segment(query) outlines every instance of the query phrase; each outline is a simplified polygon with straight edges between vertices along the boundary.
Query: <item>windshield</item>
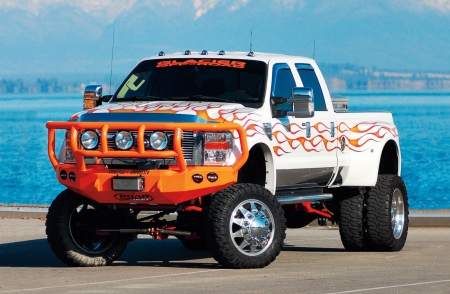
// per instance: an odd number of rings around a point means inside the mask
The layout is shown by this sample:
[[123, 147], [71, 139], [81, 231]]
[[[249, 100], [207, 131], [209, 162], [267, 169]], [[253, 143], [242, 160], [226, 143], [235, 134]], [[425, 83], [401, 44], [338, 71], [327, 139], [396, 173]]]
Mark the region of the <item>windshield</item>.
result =
[[163, 59], [142, 61], [127, 78], [117, 91], [112, 102], [129, 101], [157, 101], [161, 100], [180, 101], [211, 101], [234, 102], [255, 107], [260, 107], [263, 101], [267, 67], [265, 63], [260, 61], [221, 59]]

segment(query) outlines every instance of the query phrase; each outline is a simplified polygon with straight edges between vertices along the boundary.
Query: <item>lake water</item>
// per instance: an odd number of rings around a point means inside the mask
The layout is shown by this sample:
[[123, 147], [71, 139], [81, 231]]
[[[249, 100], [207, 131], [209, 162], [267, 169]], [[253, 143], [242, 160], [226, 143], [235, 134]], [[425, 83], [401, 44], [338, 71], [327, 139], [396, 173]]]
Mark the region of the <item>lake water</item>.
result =
[[[349, 110], [385, 110], [393, 113], [395, 122], [399, 130], [402, 155], [402, 174], [408, 190], [411, 209], [450, 209], [450, 197], [446, 188], [450, 180], [450, 139], [448, 134], [450, 123], [450, 93], [381, 93], [353, 92], [351, 93], [339, 93], [349, 98]], [[32, 95], [0, 96], [0, 182], [2, 186], [0, 190], [0, 204], [28, 204], [49, 205], [57, 194], [65, 188], [56, 181], [54, 171], [48, 160], [47, 153], [47, 130], [44, 125], [48, 121], [66, 121], [69, 116], [82, 108], [82, 94], [58, 95]]]

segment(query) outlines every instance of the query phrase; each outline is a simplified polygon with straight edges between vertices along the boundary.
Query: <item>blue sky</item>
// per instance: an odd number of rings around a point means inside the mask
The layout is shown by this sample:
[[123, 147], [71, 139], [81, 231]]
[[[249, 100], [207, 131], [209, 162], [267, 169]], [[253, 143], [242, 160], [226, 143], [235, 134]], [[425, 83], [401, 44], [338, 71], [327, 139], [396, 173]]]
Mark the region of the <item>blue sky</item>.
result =
[[218, 0], [42, 0], [0, 0], [0, 77], [5, 76], [26, 74], [35, 76], [60, 73], [97, 73], [107, 75], [110, 69], [113, 30], [115, 35], [114, 58], [113, 67], [117, 73], [123, 74], [129, 71], [139, 60], [162, 50], [167, 52], [211, 50], [248, 51], [250, 46], [250, 31], [253, 30], [253, 49], [257, 51], [301, 55], [315, 58], [319, 63], [354, 64], [382, 69], [440, 71], [450, 71], [450, 0]]

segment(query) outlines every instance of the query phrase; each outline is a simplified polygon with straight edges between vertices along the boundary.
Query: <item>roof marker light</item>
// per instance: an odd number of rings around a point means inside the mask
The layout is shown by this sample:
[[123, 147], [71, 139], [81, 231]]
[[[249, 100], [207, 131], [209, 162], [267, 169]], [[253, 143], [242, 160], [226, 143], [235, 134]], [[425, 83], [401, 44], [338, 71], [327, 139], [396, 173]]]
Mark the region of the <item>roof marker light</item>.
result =
[[203, 50], [201, 53], [201, 55], [208, 55], [208, 51], [207, 50]]
[[191, 55], [191, 51], [190, 50], [186, 50], [184, 54], [185, 55]]
[[222, 49], [219, 53], [219, 55], [225, 55], [225, 51], [223, 50]]
[[158, 54], [158, 56], [165, 56], [165, 53], [162, 51], [161, 50]]

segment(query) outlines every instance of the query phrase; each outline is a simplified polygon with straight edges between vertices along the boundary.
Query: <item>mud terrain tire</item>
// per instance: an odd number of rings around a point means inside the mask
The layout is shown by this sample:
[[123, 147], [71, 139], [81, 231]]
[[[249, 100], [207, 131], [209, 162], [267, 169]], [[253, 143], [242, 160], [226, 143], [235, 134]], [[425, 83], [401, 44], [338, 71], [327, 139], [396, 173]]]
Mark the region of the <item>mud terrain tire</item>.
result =
[[404, 247], [407, 236], [409, 220], [408, 215], [409, 215], [407, 191], [403, 181], [399, 176], [393, 175], [379, 175], [376, 186], [368, 189], [366, 196], [366, 209], [367, 233], [369, 245], [372, 250], [379, 251], [399, 251]]
[[342, 243], [344, 247], [347, 251], [362, 251], [366, 249], [366, 239], [364, 227], [364, 190], [356, 188], [345, 188], [340, 191], [339, 196], [338, 208], [339, 220], [339, 231]]
[[218, 263], [229, 268], [261, 268], [270, 264], [279, 254], [283, 246], [286, 228], [284, 215], [280, 204], [271, 192], [259, 185], [248, 184], [236, 184], [221, 191], [212, 196], [211, 203], [206, 213], [204, 233], [207, 248]]
[[123, 252], [127, 245], [127, 240], [126, 235], [112, 233], [103, 235], [95, 233], [95, 224], [101, 222], [104, 216], [100, 212], [98, 203], [88, 199], [68, 189], [66, 189], [57, 196], [52, 203], [47, 214], [46, 227], [47, 240], [52, 250], [59, 259], [64, 263], [70, 266], [82, 266], [86, 267], [101, 266], [107, 265], [117, 259]]

